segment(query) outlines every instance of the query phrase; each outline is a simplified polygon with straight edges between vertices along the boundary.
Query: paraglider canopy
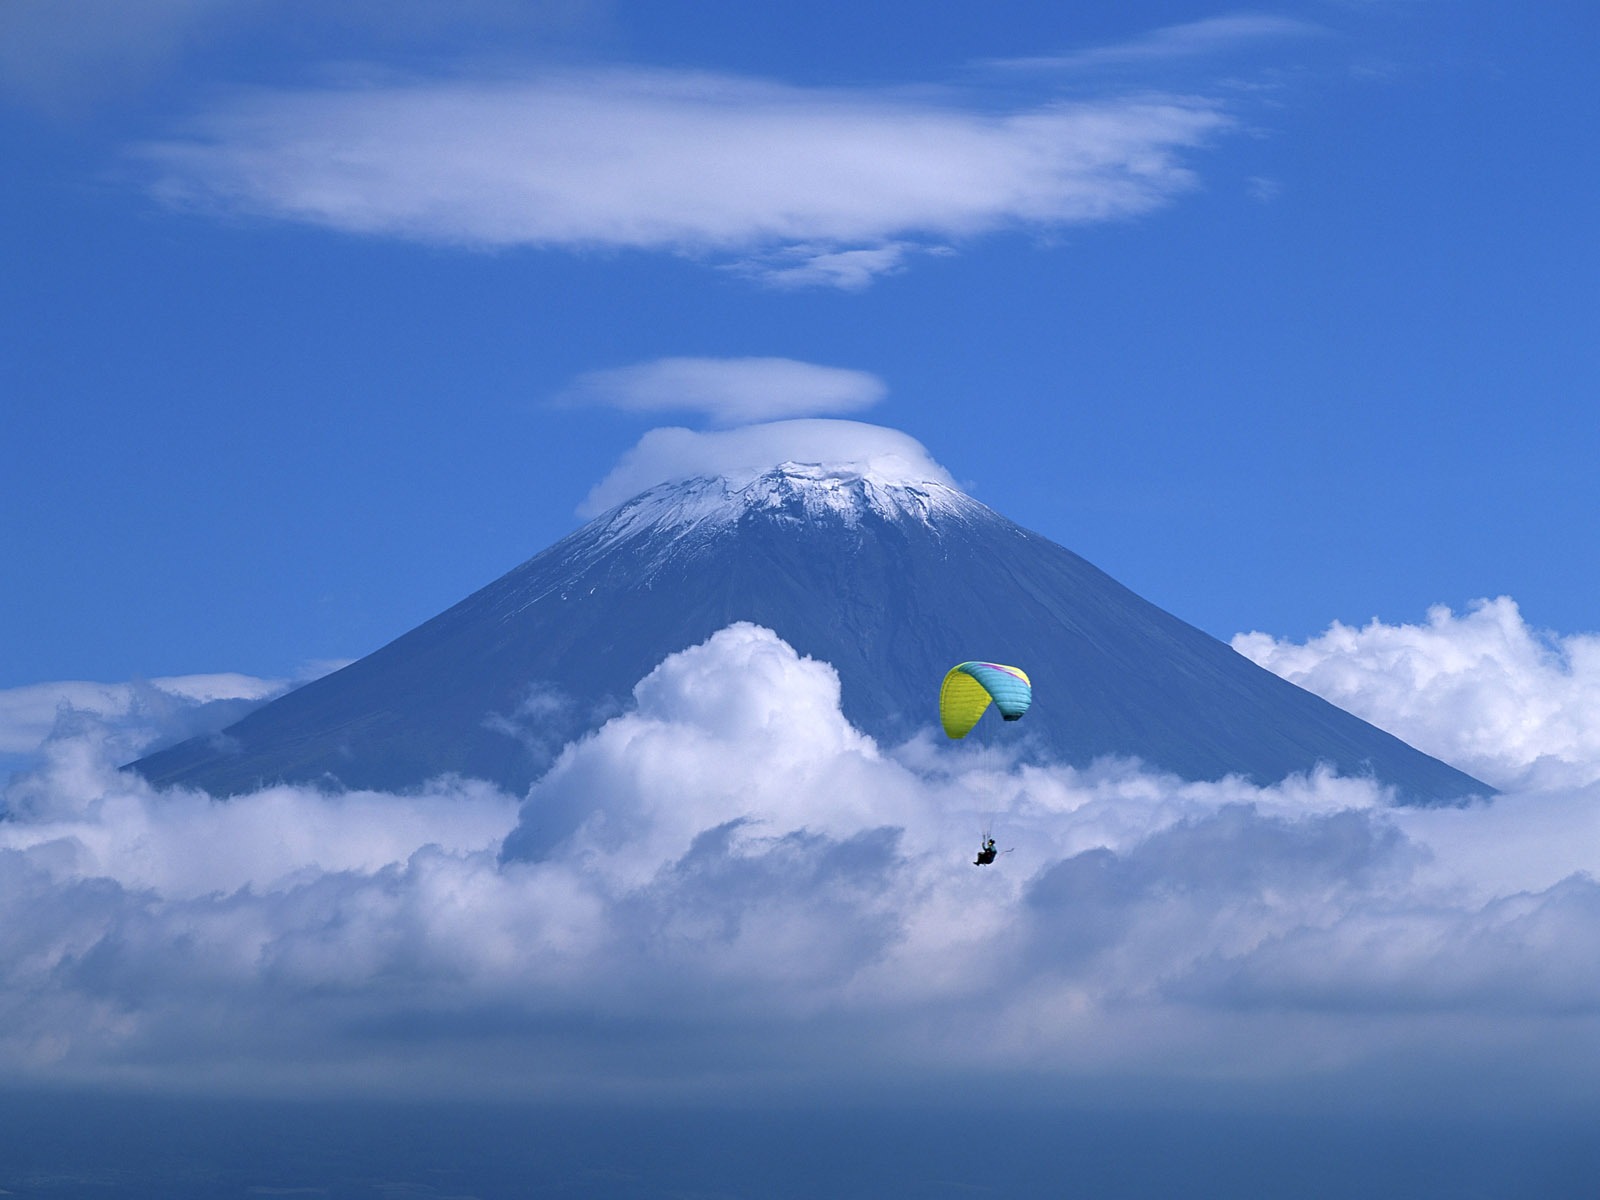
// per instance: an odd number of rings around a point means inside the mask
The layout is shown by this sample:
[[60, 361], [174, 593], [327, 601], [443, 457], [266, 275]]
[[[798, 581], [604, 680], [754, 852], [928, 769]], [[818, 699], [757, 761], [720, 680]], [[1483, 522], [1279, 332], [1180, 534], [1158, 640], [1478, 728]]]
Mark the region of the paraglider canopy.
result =
[[1032, 699], [1031, 683], [1026, 673], [1017, 667], [970, 660], [953, 667], [945, 677], [940, 690], [940, 719], [945, 732], [952, 739], [962, 739], [977, 723], [992, 702], [1007, 721], [1019, 720], [1027, 711]]

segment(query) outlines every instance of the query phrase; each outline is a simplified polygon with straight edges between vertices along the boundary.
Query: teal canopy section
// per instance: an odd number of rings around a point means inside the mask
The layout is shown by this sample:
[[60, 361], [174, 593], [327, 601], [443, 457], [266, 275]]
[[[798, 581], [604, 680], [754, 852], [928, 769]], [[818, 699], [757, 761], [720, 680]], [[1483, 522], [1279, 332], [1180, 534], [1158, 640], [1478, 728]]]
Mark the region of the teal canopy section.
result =
[[986, 697], [981, 697], [983, 707], [991, 699], [1006, 721], [1018, 720], [1029, 710], [1032, 697], [1031, 683], [1026, 673], [1014, 666], [978, 661], [968, 661], [954, 668], [951, 674], [968, 676], [980, 686]]

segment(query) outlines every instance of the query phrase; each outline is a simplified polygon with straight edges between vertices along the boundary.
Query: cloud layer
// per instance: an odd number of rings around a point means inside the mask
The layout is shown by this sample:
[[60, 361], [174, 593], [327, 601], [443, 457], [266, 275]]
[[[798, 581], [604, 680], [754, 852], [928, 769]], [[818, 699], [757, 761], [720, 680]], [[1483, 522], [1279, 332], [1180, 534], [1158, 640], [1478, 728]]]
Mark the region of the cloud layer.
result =
[[1007, 229], [1045, 229], [1143, 214], [1195, 185], [1182, 157], [1230, 125], [1212, 102], [1184, 97], [1052, 102], [1007, 111], [895, 91], [809, 89], [722, 74], [607, 69], [498, 80], [394, 81], [333, 89], [253, 93], [195, 122], [184, 135], [138, 147], [156, 194], [168, 202], [304, 222], [350, 232], [486, 247], [630, 248], [702, 256], [778, 283], [858, 287], [903, 265], [909, 253]]
[[[97, 729], [58, 730], [38, 770], [11, 783], [0, 828], [0, 1066], [10, 1078], [294, 1092], [423, 1090], [431, 1095], [693, 1095], [865, 1081], [918, 1093], [930, 1078], [982, 1069], [1010, 1090], [1161, 1095], [1174, 1086], [1314, 1094], [1325, 1104], [1560, 1105], [1600, 1100], [1600, 893], [1595, 787], [1521, 794], [1465, 809], [1392, 810], [1366, 781], [1315, 776], [1260, 789], [1235, 781], [1193, 784], [1114, 761], [1085, 771], [1025, 765], [926, 738], [880, 747], [841, 717], [838, 675], [756, 626], [739, 625], [666, 660], [636, 688], [634, 707], [571, 747], [525, 798], [448, 779], [407, 797], [280, 787], [225, 802], [149, 786], [110, 767]], [[1010, 851], [994, 869], [970, 866], [971, 850], [986, 828]]]
[[880, 402], [888, 392], [882, 380], [868, 372], [825, 366], [779, 357], [710, 358], [701, 357], [670, 357], [629, 366], [592, 371], [579, 376], [561, 398], [566, 403], [612, 407], [634, 412], [699, 412], [721, 426], [804, 417], [821, 417], [860, 411]]

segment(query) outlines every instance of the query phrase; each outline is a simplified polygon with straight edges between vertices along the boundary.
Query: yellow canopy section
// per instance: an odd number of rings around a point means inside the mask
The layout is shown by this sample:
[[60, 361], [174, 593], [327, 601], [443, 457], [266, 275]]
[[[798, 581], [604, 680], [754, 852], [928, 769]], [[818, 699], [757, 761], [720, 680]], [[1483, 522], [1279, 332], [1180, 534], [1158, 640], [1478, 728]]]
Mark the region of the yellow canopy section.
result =
[[993, 700], [986, 688], [963, 669], [964, 664], [951, 669], [945, 677], [941, 687], [939, 705], [941, 722], [948, 737], [955, 739], [963, 738], [976, 724]]

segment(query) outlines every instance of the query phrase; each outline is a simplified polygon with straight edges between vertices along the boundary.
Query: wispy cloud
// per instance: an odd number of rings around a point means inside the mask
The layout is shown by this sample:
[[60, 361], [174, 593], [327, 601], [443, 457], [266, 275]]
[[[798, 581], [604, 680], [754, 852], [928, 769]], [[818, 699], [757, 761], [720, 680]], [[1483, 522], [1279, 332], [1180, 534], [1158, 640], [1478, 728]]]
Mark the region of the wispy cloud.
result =
[[263, 5], [261, 0], [142, 0], [134, 5], [115, 0], [9, 0], [0, 6], [0, 94], [7, 93], [47, 107], [76, 105], [86, 98], [140, 82], [177, 58], [187, 44]]
[[870, 373], [777, 357], [712, 358], [672, 357], [634, 365], [591, 371], [579, 376], [560, 398], [564, 403], [605, 406], [640, 413], [685, 412], [700, 413], [721, 426], [808, 416], [826, 416], [861, 411], [881, 401], [888, 391], [882, 380]]
[[1267, 177], [1253, 176], [1245, 180], [1247, 194], [1259, 203], [1268, 204], [1278, 199], [1282, 191], [1282, 185], [1278, 180]]
[[[324, 1088], [462, 1095], [614, 1095], [861, 1079], [918, 1092], [940, 1070], [1086, 1094], [1105, 1084], [1155, 1100], [1172, 1081], [1290, 1085], [1341, 1079], [1358, 1094], [1411, 1095], [1433, 1115], [1470, 1104], [1594, 1102], [1600, 1070], [1600, 841], [1594, 835], [1595, 788], [1532, 793], [1465, 808], [1391, 810], [1371, 782], [1318, 775], [1259, 789], [1235, 780], [1195, 784], [1116, 762], [1082, 770], [1026, 765], [925, 739], [880, 747], [843, 719], [838, 675], [755, 625], [737, 625], [665, 661], [636, 687], [632, 708], [567, 750], [524, 799], [454, 780], [403, 797], [282, 787], [224, 801], [161, 790], [111, 768], [89, 726], [61, 738], [76, 747], [11, 785], [0, 836], [0, 1067], [11, 1081], [136, 1081], [165, 1087], [214, 1086], [223, 1076], [299, 1096]], [[986, 822], [1014, 853], [982, 871], [969, 865], [971, 846]], [[1509, 874], [1501, 839], [1514, 823], [1525, 841]], [[1470, 1094], [1476, 1070], [1493, 1071], [1492, 1094]]]
[[194, 57], [193, 53], [224, 42], [249, 40], [260, 61], [314, 44], [334, 59], [408, 47], [421, 48], [434, 55], [515, 44], [524, 47], [604, 20], [605, 0], [431, 0], [346, 0], [330, 5], [288, 5], [265, 0], [6, 0], [0, 4], [0, 96], [11, 96], [48, 109], [71, 110], [136, 89]]
[[999, 112], [953, 98], [940, 102], [891, 91], [808, 89], [748, 78], [686, 72], [609, 70], [491, 81], [423, 81], [242, 95], [176, 137], [138, 147], [133, 154], [153, 173], [152, 192], [172, 204], [298, 221], [356, 233], [483, 247], [627, 248], [699, 256], [786, 285], [858, 286], [902, 266], [913, 251], [1009, 229], [1043, 229], [1134, 216], [1167, 203], [1197, 182], [1183, 157], [1231, 125], [1216, 103], [1187, 96], [1056, 102]]
[[910, 257], [920, 254], [946, 255], [953, 252], [947, 247], [922, 245], [905, 242], [890, 242], [877, 247], [837, 250], [805, 244], [794, 245], [758, 258], [732, 264], [730, 269], [762, 280], [778, 289], [797, 289], [815, 286], [833, 287], [846, 291], [862, 291], [881, 277], [901, 273]]
[[1214, 17], [1163, 27], [1136, 38], [1060, 54], [985, 60], [984, 66], [1018, 70], [1070, 70], [1107, 66], [1149, 63], [1213, 56], [1268, 42], [1325, 35], [1325, 27], [1300, 19], [1262, 13], [1241, 13]]

